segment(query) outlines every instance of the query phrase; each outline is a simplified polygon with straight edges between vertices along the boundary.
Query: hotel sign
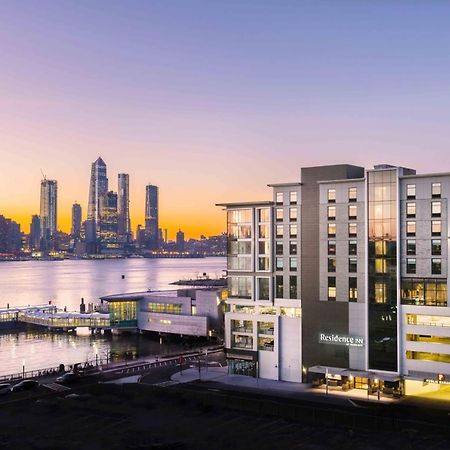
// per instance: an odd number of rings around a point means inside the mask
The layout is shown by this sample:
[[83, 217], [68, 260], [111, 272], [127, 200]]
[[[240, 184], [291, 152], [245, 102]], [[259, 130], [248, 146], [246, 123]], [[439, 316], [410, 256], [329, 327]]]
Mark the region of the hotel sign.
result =
[[364, 347], [364, 338], [362, 337], [347, 335], [343, 335], [331, 333], [319, 333], [319, 343], [326, 344], [342, 345], [346, 346], [357, 347]]

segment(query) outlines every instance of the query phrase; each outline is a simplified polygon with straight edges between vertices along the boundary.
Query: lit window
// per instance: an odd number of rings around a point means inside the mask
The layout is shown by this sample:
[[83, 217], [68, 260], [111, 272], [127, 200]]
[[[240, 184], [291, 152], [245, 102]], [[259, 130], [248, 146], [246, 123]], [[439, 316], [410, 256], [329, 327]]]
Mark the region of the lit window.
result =
[[382, 282], [376, 282], [374, 287], [375, 293], [374, 291], [375, 297], [375, 303], [386, 303], [387, 298], [386, 291], [386, 284]]
[[414, 221], [410, 221], [406, 222], [406, 228], [407, 236], [415, 236], [416, 234], [416, 222]]
[[297, 236], [297, 224], [290, 224], [289, 227], [289, 234], [290, 238], [296, 238]]
[[336, 299], [336, 277], [328, 277], [328, 300], [331, 301], [335, 301]]
[[291, 207], [293, 208], [289, 208], [289, 220], [291, 221], [295, 221], [297, 220], [297, 216], [298, 210], [296, 207]]
[[276, 237], [279, 238], [283, 238], [283, 225], [277, 225], [276, 228]]
[[432, 194], [432, 198], [440, 198], [441, 196], [441, 183], [437, 182], [436, 183], [432, 183], [432, 188], [431, 186]]
[[336, 207], [334, 206], [328, 206], [327, 210], [327, 214], [328, 220], [335, 220], [336, 218]]
[[441, 274], [441, 259], [437, 258], [432, 258], [431, 269], [432, 274]]
[[408, 202], [406, 205], [406, 212], [407, 218], [415, 218], [416, 214], [416, 203], [414, 202]]
[[350, 277], [349, 280], [349, 301], [352, 302], [356, 302], [358, 297], [357, 288], [357, 278], [355, 277]]
[[386, 259], [382, 258], [376, 258], [375, 261], [375, 272], [378, 273], [386, 273]]
[[416, 197], [416, 185], [414, 184], [408, 184], [407, 187], [407, 199], [415, 199]]
[[416, 259], [414, 258], [407, 258], [406, 263], [406, 273], [411, 274], [415, 274], [416, 272]]
[[270, 209], [268, 208], [258, 209], [258, 218], [259, 222], [269, 222], [270, 220]]
[[297, 202], [297, 192], [295, 191], [291, 191], [289, 195], [290, 195], [290, 204], [296, 204]]
[[336, 259], [334, 258], [328, 258], [328, 272], [336, 272]]
[[296, 271], [298, 267], [297, 262], [297, 258], [295, 257], [290, 257], [289, 260], [289, 267], [290, 271]]
[[334, 223], [328, 223], [328, 237], [335, 237], [336, 235], [336, 224]]
[[357, 218], [357, 206], [355, 205], [349, 205], [348, 210], [348, 218], [351, 220], [356, 220]]
[[276, 270], [279, 271], [283, 270], [284, 265], [283, 264], [283, 258], [276, 258]]
[[349, 237], [357, 237], [357, 224], [355, 223], [349, 223], [348, 226], [348, 233]]
[[441, 215], [441, 202], [439, 201], [434, 201], [431, 203], [431, 207], [432, 217], [440, 217]]
[[441, 221], [439, 220], [433, 220], [431, 226], [432, 236], [440, 236], [441, 234]]
[[283, 219], [283, 214], [284, 216], [283, 212], [284, 214], [283, 208], [277, 208], [276, 211], [276, 221], [282, 221]]
[[355, 187], [350, 187], [348, 191], [348, 194], [349, 202], [356, 202], [357, 200], [357, 188]]
[[335, 203], [336, 201], [336, 190], [334, 189], [328, 189], [328, 194], [327, 198], [329, 203]]
[[283, 192], [277, 192], [276, 195], [276, 203], [279, 204], [283, 204]]

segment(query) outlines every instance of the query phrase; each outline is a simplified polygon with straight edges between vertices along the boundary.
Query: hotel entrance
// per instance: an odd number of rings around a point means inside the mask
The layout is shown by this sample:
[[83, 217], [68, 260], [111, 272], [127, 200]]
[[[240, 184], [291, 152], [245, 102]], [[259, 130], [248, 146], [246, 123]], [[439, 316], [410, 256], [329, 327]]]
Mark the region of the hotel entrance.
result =
[[367, 377], [363, 377], [355, 376], [353, 379], [354, 383], [353, 386], [355, 389], [359, 389], [368, 390], [369, 386], [369, 380]]

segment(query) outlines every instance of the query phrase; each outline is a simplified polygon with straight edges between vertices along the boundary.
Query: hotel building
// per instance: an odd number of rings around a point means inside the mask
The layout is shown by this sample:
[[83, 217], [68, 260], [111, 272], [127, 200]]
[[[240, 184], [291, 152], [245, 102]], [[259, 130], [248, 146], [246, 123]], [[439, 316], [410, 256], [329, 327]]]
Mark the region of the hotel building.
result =
[[229, 235], [228, 248], [229, 311], [225, 318], [225, 342], [231, 372], [279, 380], [311, 382], [316, 385], [331, 384], [343, 389], [361, 388], [376, 393], [406, 394], [435, 390], [450, 381], [450, 310], [447, 302], [450, 173], [417, 174], [415, 170], [381, 164], [369, 170], [351, 165], [334, 165], [301, 169], [301, 182], [269, 185], [273, 191], [273, 200], [265, 202], [218, 204], [226, 209]]

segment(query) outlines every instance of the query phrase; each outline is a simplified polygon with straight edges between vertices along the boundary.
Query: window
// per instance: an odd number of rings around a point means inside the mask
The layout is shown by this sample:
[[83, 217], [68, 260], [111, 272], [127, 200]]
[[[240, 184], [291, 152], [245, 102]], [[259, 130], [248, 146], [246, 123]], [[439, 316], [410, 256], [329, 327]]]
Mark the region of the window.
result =
[[289, 234], [290, 238], [296, 238], [297, 236], [297, 224], [290, 224], [289, 227]]
[[252, 299], [252, 277], [241, 277], [235, 277], [231, 276], [233, 277], [228, 277], [229, 289], [229, 298], [235, 298]]
[[407, 187], [407, 199], [415, 199], [416, 197], [416, 185], [414, 184], [408, 184]]
[[276, 221], [283, 221], [283, 219], [284, 213], [283, 208], [276, 208]]
[[276, 260], [276, 270], [279, 271], [283, 270], [283, 258], [281, 258], [277, 257]]
[[350, 277], [349, 280], [349, 289], [348, 298], [350, 302], [356, 302], [358, 297], [357, 290], [357, 278], [355, 277]]
[[406, 207], [406, 212], [407, 218], [415, 218], [416, 216], [416, 203], [414, 202], [407, 202]]
[[349, 223], [348, 226], [348, 233], [349, 237], [357, 237], [357, 224], [355, 223]]
[[297, 204], [297, 191], [292, 191], [289, 193], [290, 199], [290, 204]]
[[416, 241], [414, 240], [408, 239], [407, 241], [406, 250], [406, 254], [409, 255], [415, 255], [416, 253]]
[[327, 210], [327, 214], [328, 220], [335, 220], [336, 218], [336, 207], [334, 206], [328, 206]]
[[416, 234], [416, 222], [414, 221], [407, 221], [406, 224], [406, 230], [407, 236], [415, 236]]
[[416, 259], [414, 258], [407, 258], [406, 263], [406, 273], [409, 274], [415, 274], [416, 272]]
[[277, 192], [276, 195], [276, 203], [279, 204], [283, 204], [283, 197], [284, 197], [282, 192]]
[[289, 276], [289, 298], [292, 299], [296, 299], [297, 297], [297, 276]]
[[276, 228], [276, 237], [279, 238], [283, 238], [283, 225], [277, 225]]
[[151, 302], [149, 303], [148, 304], [148, 311], [151, 312], [157, 313], [174, 314], [181, 314], [182, 312], [182, 304], [155, 303]]
[[258, 254], [263, 255], [269, 255], [270, 253], [270, 242], [268, 241], [259, 241], [258, 244]]
[[336, 224], [334, 223], [328, 223], [328, 237], [336, 237]]
[[431, 189], [432, 191], [432, 198], [441, 198], [441, 183], [437, 182], [436, 183], [432, 183]]
[[268, 278], [257, 278], [258, 282], [258, 299], [261, 300], [269, 300], [270, 298], [270, 279]]
[[275, 278], [275, 294], [276, 298], [283, 298], [283, 276], [281, 275], [277, 275]]
[[270, 220], [270, 209], [268, 208], [258, 209], [258, 218], [259, 222], [269, 222]]
[[259, 237], [263, 239], [267, 239], [271, 237], [270, 236], [269, 225], [259, 225]]
[[431, 267], [431, 273], [434, 274], [441, 274], [441, 259], [437, 258], [432, 258]]
[[336, 255], [336, 241], [332, 240], [329, 240], [328, 243], [328, 255]]
[[334, 258], [328, 258], [328, 272], [336, 272], [336, 259]]
[[441, 234], [441, 221], [439, 220], [433, 220], [431, 226], [432, 236], [440, 236]]
[[386, 273], [386, 259], [382, 258], [376, 258], [375, 261], [375, 272], [378, 273]]
[[269, 271], [270, 269], [269, 257], [259, 257], [258, 260], [258, 270], [263, 271]]
[[349, 243], [348, 251], [349, 255], [357, 255], [357, 241], [355, 240], [350, 240]]
[[349, 258], [348, 269], [349, 272], [352, 273], [356, 273], [357, 271], [357, 259], [355, 258]]
[[290, 257], [289, 260], [289, 267], [290, 271], [296, 271], [298, 267], [298, 261], [296, 257]]
[[289, 209], [289, 220], [292, 221], [296, 221], [297, 219], [297, 213], [298, 209], [296, 207], [292, 207], [290, 208]]
[[336, 190], [334, 189], [328, 189], [328, 194], [327, 198], [329, 203], [335, 203], [336, 201]]
[[387, 297], [387, 287], [385, 283], [383, 282], [375, 282], [374, 287], [375, 299], [375, 303], [386, 303]]
[[441, 202], [439, 201], [433, 201], [431, 204], [431, 209], [432, 217], [441, 217]]
[[278, 241], [276, 243], [276, 255], [282, 255], [283, 253], [283, 243]]
[[447, 279], [425, 278], [403, 278], [401, 284], [401, 300], [402, 304], [406, 304], [420, 306], [447, 306]]
[[357, 188], [355, 187], [350, 187], [348, 191], [348, 198], [349, 202], [356, 202], [357, 200]]
[[375, 243], [375, 255], [380, 256], [386, 256], [387, 254], [387, 242], [383, 240], [376, 240]]
[[328, 300], [331, 301], [335, 301], [336, 299], [336, 277], [328, 277]]
[[441, 240], [439, 239], [433, 239], [431, 242], [431, 251], [432, 255], [441, 255], [442, 249], [441, 244]]
[[357, 218], [357, 206], [355, 205], [349, 205], [348, 208], [348, 216], [349, 220], [356, 220]]
[[290, 241], [289, 244], [289, 254], [292, 255], [297, 255], [297, 242], [294, 241]]

